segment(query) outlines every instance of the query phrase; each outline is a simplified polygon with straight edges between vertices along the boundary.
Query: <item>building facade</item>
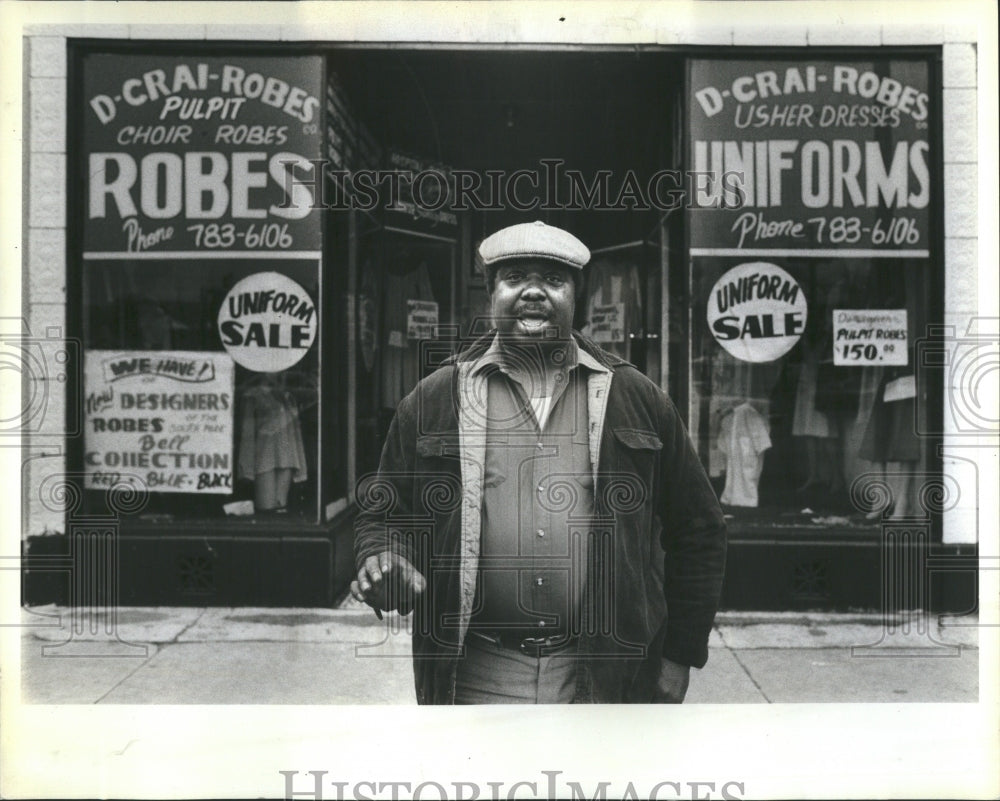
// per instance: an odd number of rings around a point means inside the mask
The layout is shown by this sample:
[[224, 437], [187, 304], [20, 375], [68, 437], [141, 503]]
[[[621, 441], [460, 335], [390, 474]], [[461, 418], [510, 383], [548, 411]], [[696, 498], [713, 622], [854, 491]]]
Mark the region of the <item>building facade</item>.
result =
[[26, 601], [84, 601], [73, 573], [98, 563], [109, 571], [89, 600], [125, 604], [334, 605], [353, 572], [351, 522], [359, 502], [373, 502], [369, 482], [395, 405], [433, 366], [489, 327], [486, 289], [474, 263], [477, 242], [504, 225], [538, 218], [576, 232], [594, 252], [576, 324], [601, 345], [632, 362], [672, 395], [731, 522], [725, 606], [760, 609], [919, 607], [961, 612], [975, 607], [980, 488], [969, 444], [986, 419], [960, 402], [962, 348], [978, 349], [978, 31], [960, 22], [918, 26], [802, 20], [768, 27], [735, 11], [731, 23], [679, 22], [650, 5], [641, 19], [562, 24], [544, 4], [527, 20], [512, 11], [387, 27], [374, 13], [316, 25], [34, 25], [25, 38], [23, 331], [40, 369], [25, 370], [22, 487]]

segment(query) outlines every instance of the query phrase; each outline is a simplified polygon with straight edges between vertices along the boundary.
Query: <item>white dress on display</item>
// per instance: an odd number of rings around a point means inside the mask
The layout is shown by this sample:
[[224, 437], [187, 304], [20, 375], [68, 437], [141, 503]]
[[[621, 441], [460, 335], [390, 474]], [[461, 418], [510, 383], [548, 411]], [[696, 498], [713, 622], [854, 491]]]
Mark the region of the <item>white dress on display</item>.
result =
[[731, 506], [758, 507], [758, 486], [763, 464], [763, 454], [772, 445], [768, 423], [750, 403], [743, 403], [736, 407], [722, 419], [717, 446], [726, 459], [726, 484], [720, 499], [722, 503]]

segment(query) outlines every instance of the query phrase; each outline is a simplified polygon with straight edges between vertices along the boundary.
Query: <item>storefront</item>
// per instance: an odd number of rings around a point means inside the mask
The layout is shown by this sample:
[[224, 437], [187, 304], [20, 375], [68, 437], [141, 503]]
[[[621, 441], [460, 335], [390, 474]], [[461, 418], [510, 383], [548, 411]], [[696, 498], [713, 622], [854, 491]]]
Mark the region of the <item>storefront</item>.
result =
[[[731, 549], [724, 605], [760, 609], [879, 607], [884, 586], [886, 528], [905, 520], [906, 554], [974, 558], [974, 546], [949, 545], [926, 487], [942, 474], [943, 380], [920, 356], [940, 348], [945, 286], [941, 47], [816, 48], [568, 47], [508, 48], [324, 43], [278, 45], [69, 40], [67, 110], [67, 327], [82, 340], [83, 368], [68, 394], [83, 434], [67, 443], [67, 464], [80, 475], [82, 517], [118, 512], [119, 603], [333, 605], [350, 579], [354, 487], [375, 469], [393, 408], [422, 375], [489, 326], [486, 290], [474, 264], [477, 242], [505, 224], [539, 218], [577, 233], [594, 252], [576, 324], [600, 344], [632, 362], [668, 392], [680, 409], [730, 520]], [[957, 610], [975, 604], [968, 571], [956, 585], [933, 587], [935, 602]], [[108, 490], [124, 485], [139, 491], [133, 509]]]

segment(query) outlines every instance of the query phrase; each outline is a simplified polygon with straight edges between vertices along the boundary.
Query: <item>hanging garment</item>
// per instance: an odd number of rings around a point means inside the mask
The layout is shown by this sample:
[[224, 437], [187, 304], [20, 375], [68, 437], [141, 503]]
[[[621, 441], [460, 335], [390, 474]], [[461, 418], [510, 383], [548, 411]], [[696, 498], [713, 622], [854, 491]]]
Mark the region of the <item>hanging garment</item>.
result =
[[722, 439], [720, 435], [723, 420], [727, 419], [733, 410], [750, 397], [754, 364], [736, 359], [720, 348], [713, 356], [711, 363], [710, 394], [708, 408], [709, 431], [708, 436], [709, 445], [708, 462], [709, 475], [714, 478], [721, 476], [726, 472], [727, 456], [718, 446]]
[[268, 386], [255, 386], [247, 390], [243, 398], [238, 474], [240, 478], [254, 480], [257, 474], [284, 468], [292, 469], [294, 482], [306, 481], [307, 467], [297, 405], [291, 393], [285, 390]]
[[758, 485], [763, 463], [763, 453], [771, 447], [769, 427], [763, 416], [750, 403], [743, 403], [723, 418], [717, 447], [726, 456], [726, 484], [720, 499], [722, 503], [733, 506], [758, 507]]
[[370, 373], [374, 366], [378, 348], [378, 321], [379, 273], [370, 259], [365, 261], [362, 270], [361, 286], [357, 302], [357, 322], [359, 346], [365, 371]]
[[859, 457], [874, 462], [903, 461], [918, 461], [921, 456], [921, 443], [916, 433], [915, 412], [915, 397], [909, 396], [894, 400], [886, 400], [886, 386], [912, 368], [901, 367], [890, 370], [883, 375], [859, 451]]
[[792, 436], [810, 436], [820, 438], [835, 438], [837, 434], [830, 424], [827, 416], [816, 408], [818, 369], [818, 363], [814, 355], [810, 354], [801, 366], [797, 389], [792, 431]]
[[[770, 414], [771, 401], [769, 396], [780, 372], [779, 363], [753, 363], [741, 361], [720, 348], [712, 354], [710, 377], [708, 411], [709, 426], [708, 439], [709, 444], [708, 463], [709, 475], [714, 478], [722, 475], [725, 471], [726, 457], [718, 450], [719, 434], [722, 420], [737, 406], [751, 399], [754, 406], [766, 419]], [[692, 425], [692, 431], [698, 430]]]

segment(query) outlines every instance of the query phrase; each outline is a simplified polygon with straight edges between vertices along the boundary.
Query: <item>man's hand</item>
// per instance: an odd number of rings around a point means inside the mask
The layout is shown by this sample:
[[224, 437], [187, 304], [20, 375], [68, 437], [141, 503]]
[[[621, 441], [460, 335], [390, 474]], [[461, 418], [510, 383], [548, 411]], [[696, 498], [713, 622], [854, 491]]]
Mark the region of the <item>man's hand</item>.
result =
[[654, 695], [653, 701], [657, 703], [682, 703], [687, 692], [689, 681], [690, 667], [673, 662], [662, 657], [660, 673]]
[[368, 557], [351, 586], [352, 597], [373, 607], [380, 616], [380, 610], [390, 611], [398, 610], [401, 615], [408, 614], [413, 608], [416, 597], [423, 593], [426, 587], [426, 581], [420, 572], [405, 558], [388, 550], [376, 556]]

